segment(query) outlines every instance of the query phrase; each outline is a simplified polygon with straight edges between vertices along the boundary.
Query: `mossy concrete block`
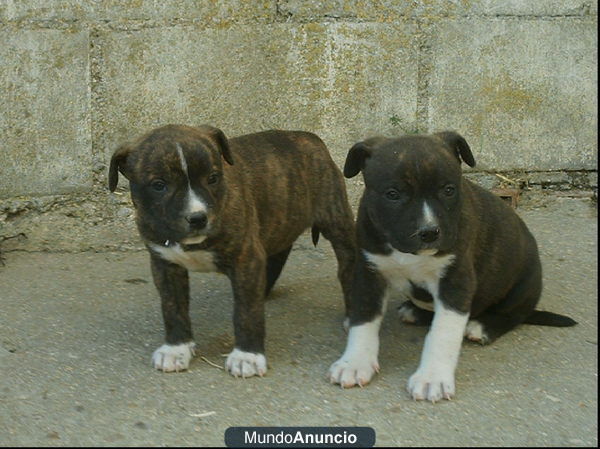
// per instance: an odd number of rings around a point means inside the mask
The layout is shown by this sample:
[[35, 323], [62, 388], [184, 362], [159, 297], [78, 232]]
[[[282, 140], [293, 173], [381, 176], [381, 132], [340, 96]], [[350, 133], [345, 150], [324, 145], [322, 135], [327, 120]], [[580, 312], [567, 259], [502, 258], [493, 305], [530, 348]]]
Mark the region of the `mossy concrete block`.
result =
[[577, 16], [597, 14], [597, 0], [542, 0], [538, 1], [524, 0], [511, 0], [507, 1], [489, 0], [433, 0], [411, 1], [385, 0], [335, 0], [326, 2], [318, 0], [279, 0], [279, 12], [293, 19], [313, 20], [323, 18], [348, 18], [368, 20], [389, 21], [402, 17], [420, 17], [424, 18], [466, 16]]
[[565, 16], [581, 16], [597, 14], [598, 0], [539, 0], [535, 1], [527, 0], [506, 0], [502, 1], [494, 0], [463, 0], [458, 2], [460, 5], [458, 8], [462, 9], [470, 14], [492, 16], [546, 16], [550, 17]]
[[317, 133], [325, 140], [338, 163], [342, 163], [350, 144], [370, 130], [381, 132], [392, 127], [390, 117], [395, 115], [399, 123], [412, 123], [415, 119], [417, 56], [411, 25], [353, 24], [312, 24], [273, 24], [266, 28], [245, 25], [211, 29], [182, 26], [133, 32], [108, 32], [100, 35], [97, 41], [101, 61], [97, 92], [102, 101], [98, 103], [97, 141], [108, 159], [117, 145], [155, 127], [169, 123], [210, 124], [221, 128], [228, 137], [272, 128], [301, 129]]
[[568, 173], [562, 172], [538, 172], [529, 174], [528, 180], [530, 184], [546, 186], [570, 184], [571, 178]]
[[597, 165], [597, 36], [596, 19], [533, 20], [495, 20], [464, 19], [439, 22], [431, 29], [432, 69], [430, 74], [428, 124], [430, 130], [454, 129], [463, 134], [472, 147], [479, 168], [490, 170], [519, 170], [594, 169]]
[[500, 179], [492, 174], [488, 173], [476, 172], [466, 172], [465, 177], [469, 180], [488, 190], [495, 188], [500, 186]]
[[242, 21], [266, 19], [272, 19], [276, 13], [276, 0], [260, 0], [256, 1], [234, 0], [165, 0], [161, 1], [151, 0], [98, 0], [92, 1], [66, 0], [3, 0], [0, 4], [0, 20], [8, 21], [81, 20], [87, 21], [104, 20], [149, 20], [158, 21], [180, 19], [196, 20], [208, 25], [232, 21]]
[[361, 23], [332, 25], [328, 30], [330, 39], [326, 54], [325, 65], [321, 69], [327, 74], [321, 95], [325, 103], [324, 116], [320, 127], [321, 135], [327, 143], [338, 165], [343, 166], [346, 155], [351, 146], [358, 141], [376, 135], [394, 136], [413, 131], [417, 126], [418, 64], [418, 45], [416, 25], [402, 21], [394, 24]]
[[91, 186], [90, 165], [91, 155], [90, 106], [88, 50], [89, 41], [87, 32], [68, 32], [53, 30], [29, 31], [1, 30], [0, 35], [0, 59], [2, 66], [0, 79], [0, 131], [0, 197], [23, 195], [45, 195], [85, 190]]
[[103, 101], [98, 104], [98, 127], [103, 131], [97, 140], [108, 156], [117, 145], [126, 140], [134, 138], [151, 128], [169, 123], [179, 123], [192, 125], [209, 124], [219, 127], [229, 136], [280, 127], [313, 130], [319, 127], [322, 112], [321, 89], [327, 73], [324, 69], [327, 35], [323, 26], [315, 25], [297, 27], [289, 25], [273, 25], [267, 29], [251, 26], [204, 29], [193, 26], [179, 26], [167, 28], [141, 30], [137, 32], [110, 32], [102, 34], [98, 40], [102, 61], [99, 87]]

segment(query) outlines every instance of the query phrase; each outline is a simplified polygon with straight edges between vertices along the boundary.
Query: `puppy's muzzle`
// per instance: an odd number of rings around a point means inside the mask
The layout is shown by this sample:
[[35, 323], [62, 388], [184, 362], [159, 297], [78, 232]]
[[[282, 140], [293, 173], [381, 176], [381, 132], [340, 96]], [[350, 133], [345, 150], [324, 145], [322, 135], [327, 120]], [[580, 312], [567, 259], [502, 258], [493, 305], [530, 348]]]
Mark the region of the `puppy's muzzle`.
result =
[[208, 220], [207, 214], [204, 212], [197, 212], [189, 214], [185, 218], [188, 223], [191, 230], [201, 230], [205, 228], [207, 224]]
[[440, 236], [441, 231], [438, 226], [428, 226], [418, 230], [417, 234], [420, 240], [425, 243], [432, 243], [438, 240]]

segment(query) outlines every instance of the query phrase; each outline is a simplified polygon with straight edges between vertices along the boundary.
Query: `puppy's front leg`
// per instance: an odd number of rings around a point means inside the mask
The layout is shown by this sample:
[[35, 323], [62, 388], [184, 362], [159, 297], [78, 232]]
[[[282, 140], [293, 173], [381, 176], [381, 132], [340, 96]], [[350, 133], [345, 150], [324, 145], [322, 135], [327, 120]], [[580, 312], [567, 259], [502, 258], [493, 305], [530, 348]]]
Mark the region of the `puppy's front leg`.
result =
[[460, 313], [447, 308], [438, 299], [434, 299], [434, 304], [435, 313], [431, 327], [426, 337], [420, 364], [417, 370], [410, 378], [408, 384], [408, 390], [414, 400], [427, 400], [434, 402], [444, 399], [451, 399], [455, 393], [455, 386], [454, 375], [457, 364], [464, 331], [469, 315], [468, 313]]
[[234, 296], [234, 310], [233, 319], [235, 338], [235, 345], [233, 350], [228, 356], [226, 362], [227, 370], [235, 377], [241, 376], [243, 378], [258, 375], [262, 377], [267, 372], [267, 364], [264, 352], [265, 325], [264, 306], [266, 279], [266, 257], [262, 248], [248, 248], [240, 254], [234, 263], [230, 273]]
[[379, 329], [385, 312], [386, 294], [387, 286], [385, 280], [375, 271], [368, 266], [365, 256], [361, 253], [358, 257], [355, 265], [352, 289], [350, 296], [350, 310], [348, 338], [346, 348], [342, 356], [332, 364], [329, 370], [330, 382], [339, 384], [343, 387], [349, 388], [355, 385], [363, 386], [369, 383], [374, 374], [379, 371], [378, 357], [379, 343]]
[[152, 358], [152, 362], [155, 368], [167, 372], [186, 370], [194, 353], [195, 344], [193, 340], [189, 312], [189, 282], [188, 271], [184, 268], [163, 259], [151, 250], [151, 268], [154, 282], [161, 298], [162, 311], [167, 342], [155, 351]]
[[[410, 378], [408, 384], [408, 391], [414, 400], [427, 400], [434, 402], [444, 399], [451, 399], [455, 394], [455, 379], [454, 375], [457, 364], [465, 328], [469, 318], [470, 302], [463, 299], [472, 297], [472, 277], [466, 273], [462, 276], [457, 276], [458, 279], [463, 279], [462, 283], [456, 283], [449, 277], [441, 280], [439, 285], [438, 292], [433, 291], [434, 303], [434, 317], [423, 348], [420, 365], [417, 370]], [[441, 294], [444, 300], [440, 299]]]

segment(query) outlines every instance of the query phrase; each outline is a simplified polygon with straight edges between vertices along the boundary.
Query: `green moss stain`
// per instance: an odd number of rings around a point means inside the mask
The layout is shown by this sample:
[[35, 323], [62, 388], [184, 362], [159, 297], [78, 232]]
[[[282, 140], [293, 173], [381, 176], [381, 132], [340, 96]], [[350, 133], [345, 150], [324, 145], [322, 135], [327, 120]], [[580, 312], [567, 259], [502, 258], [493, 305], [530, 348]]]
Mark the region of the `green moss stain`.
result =
[[484, 79], [480, 89], [480, 94], [485, 102], [485, 112], [489, 113], [498, 112], [503, 112], [512, 114], [521, 117], [538, 111], [542, 102], [542, 98], [533, 91], [523, 87], [506, 73], [504, 73], [497, 77]]
[[483, 77], [479, 83], [480, 87], [478, 91], [474, 92], [474, 97], [479, 99], [481, 106], [478, 111], [472, 118], [470, 126], [473, 135], [482, 137], [489, 132], [490, 126], [498, 120], [497, 116], [509, 116], [512, 120], [519, 121], [538, 113], [542, 107], [543, 99], [547, 94], [540, 93], [542, 89], [541, 87], [534, 89], [526, 87], [511, 77], [508, 73], [504, 72], [499, 75]]

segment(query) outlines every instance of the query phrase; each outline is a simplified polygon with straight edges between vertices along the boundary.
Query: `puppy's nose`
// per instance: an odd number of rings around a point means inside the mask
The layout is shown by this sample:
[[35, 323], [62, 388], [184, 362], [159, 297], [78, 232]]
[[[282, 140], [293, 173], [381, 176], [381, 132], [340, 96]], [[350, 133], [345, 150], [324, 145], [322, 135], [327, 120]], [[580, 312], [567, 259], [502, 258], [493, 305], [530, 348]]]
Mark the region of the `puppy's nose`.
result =
[[186, 216], [186, 220], [189, 222], [190, 226], [196, 229], [201, 229], [205, 227], [207, 223], [207, 216], [205, 212], [196, 212]]
[[423, 228], [418, 231], [418, 234], [421, 240], [426, 243], [430, 243], [435, 241], [439, 238], [440, 232], [440, 228], [436, 226], [434, 227], [429, 227]]

